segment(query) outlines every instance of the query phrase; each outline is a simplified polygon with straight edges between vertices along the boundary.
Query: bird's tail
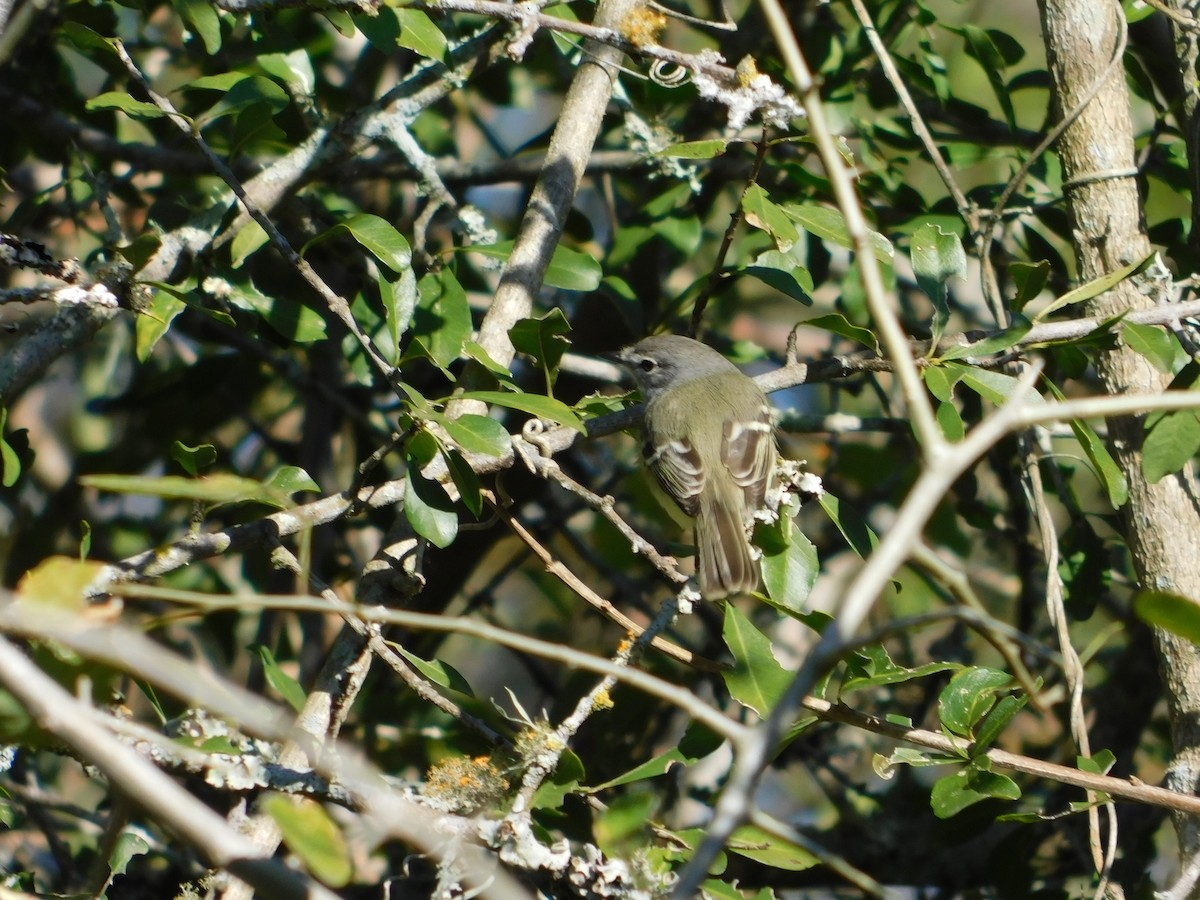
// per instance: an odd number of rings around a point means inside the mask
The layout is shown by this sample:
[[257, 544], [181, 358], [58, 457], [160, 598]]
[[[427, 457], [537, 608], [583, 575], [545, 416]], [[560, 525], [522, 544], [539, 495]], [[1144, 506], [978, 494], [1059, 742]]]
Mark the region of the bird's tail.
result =
[[746, 536], [741, 504], [724, 498], [710, 496], [702, 499], [695, 526], [697, 550], [697, 569], [700, 592], [705, 599], [712, 600], [720, 599], [729, 595], [753, 591], [759, 586], [759, 568], [751, 553], [751, 549]]

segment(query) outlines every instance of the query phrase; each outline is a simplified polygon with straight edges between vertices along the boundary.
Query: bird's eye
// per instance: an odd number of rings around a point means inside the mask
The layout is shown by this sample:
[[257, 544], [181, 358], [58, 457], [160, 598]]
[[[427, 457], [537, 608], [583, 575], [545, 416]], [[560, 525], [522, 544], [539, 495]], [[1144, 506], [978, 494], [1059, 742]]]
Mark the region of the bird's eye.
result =
[[657, 363], [652, 359], [645, 358], [639, 361], [638, 364], [642, 371], [648, 373], [654, 371], [657, 367]]

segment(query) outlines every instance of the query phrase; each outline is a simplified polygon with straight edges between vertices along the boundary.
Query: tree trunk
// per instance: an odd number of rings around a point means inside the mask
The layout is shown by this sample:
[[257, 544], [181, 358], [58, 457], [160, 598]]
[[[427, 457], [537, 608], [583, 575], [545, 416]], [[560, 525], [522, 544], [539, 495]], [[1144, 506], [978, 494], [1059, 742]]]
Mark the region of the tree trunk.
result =
[[[1145, 232], [1135, 166], [1133, 133], [1122, 63], [1109, 68], [1125, 23], [1119, 3], [1096, 4], [1095, 0], [1039, 0], [1058, 120], [1075, 110], [1101, 76], [1105, 83], [1063, 134], [1058, 144], [1079, 280], [1084, 283], [1144, 257], [1152, 251]], [[1167, 590], [1200, 599], [1200, 510], [1190, 469], [1150, 485], [1142, 473], [1143, 416], [1109, 420], [1110, 447], [1129, 484], [1129, 500], [1122, 511], [1125, 535], [1141, 587]], [[1200, 774], [1200, 654], [1193, 643], [1160, 631], [1156, 636], [1171, 721], [1174, 756], [1168, 783], [1176, 790], [1195, 794]], [[1166, 379], [1143, 357], [1124, 346], [1098, 355], [1095, 368], [1106, 391], [1115, 394], [1160, 391]], [[1135, 276], [1089, 302], [1088, 314], [1104, 317], [1153, 305], [1153, 297], [1139, 288], [1147, 285]], [[1188, 858], [1200, 848], [1196, 819], [1178, 816], [1175, 821], [1182, 853]]]

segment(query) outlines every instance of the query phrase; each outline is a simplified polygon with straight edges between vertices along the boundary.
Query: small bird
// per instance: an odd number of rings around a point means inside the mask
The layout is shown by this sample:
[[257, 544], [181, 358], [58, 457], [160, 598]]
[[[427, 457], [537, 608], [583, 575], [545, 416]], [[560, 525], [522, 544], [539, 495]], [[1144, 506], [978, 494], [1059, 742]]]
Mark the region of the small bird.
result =
[[709, 601], [757, 589], [760, 574], [747, 538], [755, 511], [761, 507], [773, 477], [777, 453], [767, 398], [757, 384], [712, 348], [684, 336], [652, 336], [616, 353], [614, 358], [632, 370], [645, 402], [643, 423], [645, 460], [663, 487], [685, 513], [694, 518], [700, 595]]

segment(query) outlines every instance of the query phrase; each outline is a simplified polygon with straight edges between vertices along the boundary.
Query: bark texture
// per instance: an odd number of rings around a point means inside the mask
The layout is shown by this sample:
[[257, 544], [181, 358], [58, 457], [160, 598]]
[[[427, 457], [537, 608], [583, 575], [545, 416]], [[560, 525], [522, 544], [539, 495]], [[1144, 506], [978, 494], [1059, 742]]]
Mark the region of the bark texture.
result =
[[[1089, 281], [1150, 253], [1135, 170], [1133, 133], [1123, 67], [1119, 64], [1106, 78], [1103, 87], [1066, 130], [1058, 144], [1080, 282]], [[1200, 599], [1200, 511], [1190, 470], [1150, 485], [1142, 475], [1143, 416], [1109, 420], [1110, 447], [1129, 484], [1129, 500], [1122, 511], [1127, 542], [1141, 585]], [[1061, 118], [1075, 109], [1106, 70], [1119, 42], [1124, 17], [1117, 2], [1098, 4], [1093, 0], [1039, 0], [1057, 114]], [[1174, 754], [1169, 785], [1180, 792], [1195, 793], [1200, 775], [1200, 654], [1191, 642], [1160, 632], [1156, 636], [1171, 719]], [[1124, 347], [1099, 355], [1096, 368], [1101, 382], [1110, 394], [1163, 390], [1166, 380], [1143, 356]], [[1150, 306], [1155, 302], [1135, 277], [1090, 302], [1087, 314], [1105, 316]], [[1176, 817], [1181, 849], [1189, 857], [1200, 848], [1200, 837], [1194, 817]]]

